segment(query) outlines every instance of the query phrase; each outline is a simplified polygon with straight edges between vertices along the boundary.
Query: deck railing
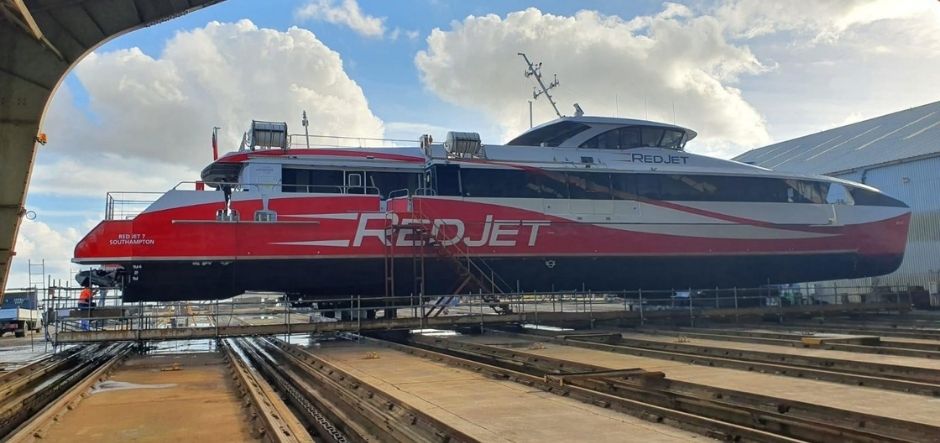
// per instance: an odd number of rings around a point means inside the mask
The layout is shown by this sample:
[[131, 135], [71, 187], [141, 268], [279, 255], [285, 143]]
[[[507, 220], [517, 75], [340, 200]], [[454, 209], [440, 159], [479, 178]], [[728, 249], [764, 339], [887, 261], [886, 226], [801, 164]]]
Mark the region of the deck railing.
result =
[[162, 195], [162, 192], [125, 192], [108, 192], [106, 197], [105, 220], [127, 220], [132, 219], [142, 212]]
[[[837, 315], [841, 312], [861, 312], [867, 308], [905, 312], [911, 309], [911, 294], [907, 288], [880, 288], [874, 292], [862, 292], [860, 287], [837, 287], [834, 292], [806, 293], [770, 288], [727, 288], [700, 290], [636, 290], [596, 292], [586, 291], [532, 292], [486, 294], [481, 291], [467, 294], [409, 295], [393, 297], [340, 296], [314, 299], [291, 298], [287, 301], [282, 293], [255, 293], [227, 300], [123, 303], [118, 288], [112, 288], [106, 298], [95, 297], [98, 306], [89, 311], [78, 306], [79, 287], [53, 287], [46, 302], [48, 337], [55, 343], [57, 333], [159, 330], [186, 328], [200, 329], [252, 325], [283, 325], [283, 331], [290, 332], [292, 326], [344, 322], [346, 331], [368, 330], [368, 323], [391, 319], [385, 316], [393, 312], [396, 319], [413, 319], [412, 324], [425, 328], [457, 318], [454, 323], [488, 325], [507, 317], [539, 327], [563, 326], [567, 318], [579, 321], [623, 321], [640, 326], [665, 322], [685, 326], [719, 318], [736, 322], [770, 317], [783, 322], [784, 318], [811, 313], [818, 315]], [[510, 315], [498, 315], [492, 307], [492, 296], [511, 306]], [[421, 315], [435, 310], [443, 311], [440, 316], [432, 318]]]

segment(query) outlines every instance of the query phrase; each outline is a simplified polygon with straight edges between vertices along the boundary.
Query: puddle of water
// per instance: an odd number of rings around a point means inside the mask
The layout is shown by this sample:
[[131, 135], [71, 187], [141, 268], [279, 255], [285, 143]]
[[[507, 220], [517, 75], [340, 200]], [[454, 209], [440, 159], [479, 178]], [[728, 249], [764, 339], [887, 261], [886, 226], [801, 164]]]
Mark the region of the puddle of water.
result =
[[530, 329], [550, 331], [558, 332], [565, 331], [571, 331], [574, 329], [567, 328], [563, 328], [546, 325], [522, 324], [522, 327], [526, 329]]
[[162, 389], [174, 387], [177, 385], [175, 384], [141, 384], [111, 380], [107, 380], [96, 384], [89, 393], [92, 395], [104, 392], [125, 390], [138, 389]]
[[151, 354], [167, 354], [190, 353], [197, 353], [214, 352], [216, 349], [216, 344], [214, 339], [195, 339], [193, 340], [182, 340], [158, 342], [154, 343], [149, 352]]

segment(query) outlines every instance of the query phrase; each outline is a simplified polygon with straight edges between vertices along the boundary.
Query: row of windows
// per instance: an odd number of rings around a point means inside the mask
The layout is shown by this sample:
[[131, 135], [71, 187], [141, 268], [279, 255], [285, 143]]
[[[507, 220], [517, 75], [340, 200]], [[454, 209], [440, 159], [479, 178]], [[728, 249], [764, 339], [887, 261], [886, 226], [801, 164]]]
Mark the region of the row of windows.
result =
[[[669, 129], [657, 126], [630, 126], [613, 129], [593, 137], [580, 145], [581, 148], [596, 149], [628, 149], [640, 147], [660, 147], [679, 150], [683, 148], [685, 143], [684, 132], [676, 129]], [[587, 125], [571, 121], [563, 121], [548, 126], [530, 131], [510, 141], [506, 145], [525, 146], [540, 146], [555, 147], [559, 146], [565, 141], [586, 130], [591, 128]]]
[[363, 194], [376, 194], [388, 199], [391, 193], [407, 189], [409, 193], [413, 193], [420, 183], [421, 174], [413, 173], [397, 172], [355, 171], [286, 168], [282, 169], [282, 192], [332, 193]]
[[597, 149], [628, 149], [640, 147], [659, 147], [679, 150], [684, 147], [683, 131], [655, 127], [648, 127], [634, 126], [615, 129], [600, 134], [581, 144], [580, 148]]
[[[905, 206], [901, 202], [885, 195], [862, 188], [846, 187], [839, 183], [775, 178], [705, 175], [648, 174], [641, 173], [615, 174], [596, 172], [573, 172], [538, 170], [527, 171], [461, 168], [457, 165], [434, 165], [428, 178], [438, 195], [499, 198], [589, 199], [594, 200], [631, 200], [642, 199], [676, 201], [780, 202], [880, 206]], [[421, 175], [415, 173], [300, 169], [284, 168], [282, 172], [282, 191], [290, 192], [377, 194], [387, 199], [392, 192], [407, 190], [412, 195], [421, 184]]]
[[467, 197], [538, 198], [561, 198], [607, 200], [629, 200], [642, 199], [680, 201], [779, 202], [886, 206], [905, 206], [900, 202], [879, 193], [860, 188], [846, 188], [842, 184], [815, 181], [756, 177], [654, 174], [614, 174], [591, 172], [528, 171], [480, 169], [459, 169], [460, 186], [447, 189], [437, 188], [440, 195], [461, 195]]

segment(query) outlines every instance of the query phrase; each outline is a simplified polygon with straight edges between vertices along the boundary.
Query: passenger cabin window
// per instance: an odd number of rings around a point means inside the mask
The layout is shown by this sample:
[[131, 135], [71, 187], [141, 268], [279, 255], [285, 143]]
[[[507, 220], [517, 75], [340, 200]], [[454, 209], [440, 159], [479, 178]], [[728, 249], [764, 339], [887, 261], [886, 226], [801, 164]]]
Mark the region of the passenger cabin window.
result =
[[592, 149], [614, 149], [618, 150], [642, 147], [659, 147], [678, 150], [684, 149], [684, 135], [683, 131], [657, 127], [650, 127], [633, 126], [613, 129], [598, 135], [581, 144], [579, 148]]
[[411, 172], [385, 171], [349, 171], [294, 168], [282, 168], [282, 192], [317, 193], [338, 193], [379, 195], [383, 198], [388, 198], [392, 192], [408, 190], [400, 193], [406, 195], [413, 193], [418, 186], [422, 174]]
[[839, 183], [830, 183], [826, 199], [828, 204], [854, 205], [854, 199], [846, 187]]
[[[817, 181], [762, 177], [743, 177], [739, 176], [631, 173], [617, 173], [570, 171], [463, 168], [449, 170], [449, 177], [460, 177], [460, 183], [437, 189], [439, 195], [459, 195], [470, 198], [525, 198], [597, 200], [635, 200], [640, 199], [674, 201], [746, 202], [832, 204], [861, 204], [860, 200], [876, 206], [902, 206], [904, 204], [881, 194], [863, 189], [848, 189], [841, 185]], [[442, 178], [439, 173], [438, 186]]]
[[343, 193], [344, 183], [344, 171], [338, 170], [302, 169], [300, 168], [284, 168], [282, 171], [282, 192], [289, 192], [316, 193]]
[[563, 121], [550, 125], [529, 131], [508, 142], [507, 145], [522, 146], [541, 146], [556, 147], [566, 140], [581, 132], [590, 128], [589, 126], [581, 123], [570, 121]]

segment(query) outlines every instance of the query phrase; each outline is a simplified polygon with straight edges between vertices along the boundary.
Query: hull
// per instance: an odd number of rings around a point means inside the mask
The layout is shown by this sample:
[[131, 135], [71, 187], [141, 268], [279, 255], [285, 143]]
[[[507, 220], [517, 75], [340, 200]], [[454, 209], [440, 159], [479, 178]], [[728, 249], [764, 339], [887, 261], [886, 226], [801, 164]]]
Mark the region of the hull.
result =
[[[681, 257], [490, 257], [483, 261], [515, 289], [516, 283], [523, 292], [579, 290], [603, 291], [644, 290], [666, 290], [690, 288], [754, 288], [765, 284], [840, 278], [852, 278], [889, 273], [899, 266], [901, 256], [861, 257], [856, 254], [842, 254]], [[345, 299], [351, 295], [365, 298], [385, 298], [385, 259], [367, 259], [347, 258], [343, 259], [315, 259], [245, 260], [221, 262], [159, 261], [126, 263], [126, 267], [134, 269], [134, 280], [126, 283], [124, 301], [160, 301], [224, 299], [250, 290], [279, 291], [302, 295], [306, 299]], [[424, 259], [426, 295], [452, 294], [459, 276], [445, 259], [429, 258]], [[363, 301], [363, 305], [410, 304], [412, 295], [419, 291], [415, 277], [414, 260], [402, 257], [395, 262], [395, 301]]]
[[[414, 263], [423, 256], [426, 295], [449, 294], [459, 287], [459, 271], [453, 267], [452, 257], [470, 257], [489, 266], [510, 290], [537, 291], [588, 289], [598, 291], [731, 287], [862, 277], [890, 273], [901, 264], [910, 216], [908, 208], [800, 204], [677, 202], [630, 200], [475, 199], [455, 197], [422, 197], [381, 200], [376, 196], [276, 194], [267, 199], [266, 210], [277, 212], [277, 221], [219, 222], [214, 217], [222, 202], [219, 192], [170, 191], [136, 219], [103, 221], [76, 246], [75, 261], [84, 264], [122, 264], [126, 271], [125, 300], [206, 300], [227, 298], [249, 290], [282, 291], [299, 294], [308, 299], [386, 295], [386, 263], [394, 261], [395, 296], [406, 297], [416, 292]], [[232, 205], [245, 220], [265, 203], [251, 193], [236, 194]]]

